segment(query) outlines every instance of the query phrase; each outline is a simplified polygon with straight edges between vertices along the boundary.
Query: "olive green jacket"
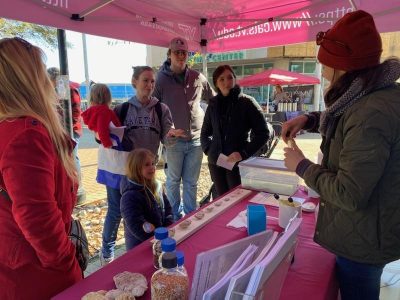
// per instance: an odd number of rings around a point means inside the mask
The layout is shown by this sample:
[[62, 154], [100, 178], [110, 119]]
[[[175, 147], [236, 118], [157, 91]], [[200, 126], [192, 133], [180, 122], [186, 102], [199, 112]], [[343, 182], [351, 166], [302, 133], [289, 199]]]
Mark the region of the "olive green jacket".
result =
[[320, 193], [321, 199], [319, 212], [314, 240], [321, 245], [337, 255], [362, 263], [383, 264], [400, 258], [400, 87], [392, 85], [388, 88], [376, 91], [364, 97], [348, 109], [337, 121], [337, 126], [331, 138], [327, 137], [321, 146], [324, 156], [322, 166], [312, 163], [306, 170], [303, 176], [307, 185]]

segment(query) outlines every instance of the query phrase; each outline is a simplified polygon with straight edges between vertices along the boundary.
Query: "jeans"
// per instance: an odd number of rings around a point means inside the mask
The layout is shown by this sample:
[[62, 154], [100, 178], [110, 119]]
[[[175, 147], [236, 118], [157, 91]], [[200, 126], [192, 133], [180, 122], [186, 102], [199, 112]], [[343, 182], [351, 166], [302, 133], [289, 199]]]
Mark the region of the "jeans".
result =
[[343, 257], [337, 256], [336, 259], [336, 273], [339, 283], [341, 298], [343, 300], [379, 300], [381, 276], [385, 265], [376, 265], [360, 263], [349, 260]]
[[118, 229], [121, 219], [120, 205], [121, 195], [120, 191], [106, 186], [108, 207], [107, 213], [105, 218], [102, 236], [102, 253], [104, 258], [114, 258], [114, 251], [117, 235]]
[[199, 139], [188, 141], [178, 140], [173, 144], [168, 144], [166, 147], [166, 154], [167, 166], [166, 173], [167, 177], [166, 182], [166, 186], [167, 196], [170, 202], [175, 221], [179, 220], [182, 216], [182, 212], [180, 190], [180, 183], [183, 182], [183, 192], [182, 196], [183, 200], [183, 211], [186, 215], [196, 209], [197, 183], [199, 178], [203, 154]]

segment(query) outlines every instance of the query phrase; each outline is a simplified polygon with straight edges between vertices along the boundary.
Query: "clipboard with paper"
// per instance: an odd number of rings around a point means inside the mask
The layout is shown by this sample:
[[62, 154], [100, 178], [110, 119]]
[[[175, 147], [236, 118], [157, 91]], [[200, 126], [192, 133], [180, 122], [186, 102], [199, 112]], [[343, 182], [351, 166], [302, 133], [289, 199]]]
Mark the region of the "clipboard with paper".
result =
[[287, 227], [271, 250], [254, 268], [247, 286], [245, 290], [234, 290], [229, 296], [227, 295], [225, 299], [234, 300], [278, 300], [280, 296], [281, 290], [287, 273], [293, 258], [294, 253], [297, 242], [297, 237], [300, 227], [302, 219], [295, 216], [290, 222]]
[[253, 257], [257, 257], [273, 236], [273, 231], [269, 230], [253, 235], [224, 245], [198, 254], [196, 258], [196, 262], [193, 275], [191, 292], [189, 300], [198, 300], [203, 299], [203, 294], [220, 280], [221, 280], [231, 267], [246, 249], [251, 244], [252, 244], [258, 247]]

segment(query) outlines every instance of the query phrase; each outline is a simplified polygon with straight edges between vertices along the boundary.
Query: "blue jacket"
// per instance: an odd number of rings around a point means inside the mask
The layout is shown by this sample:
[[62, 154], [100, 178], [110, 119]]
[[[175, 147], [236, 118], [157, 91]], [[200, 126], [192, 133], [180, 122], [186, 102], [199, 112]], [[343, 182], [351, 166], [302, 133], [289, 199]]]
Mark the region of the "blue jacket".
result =
[[146, 233], [143, 229], [143, 224], [146, 222], [152, 223], [156, 227], [168, 226], [172, 224], [173, 220], [170, 203], [162, 190], [161, 183], [158, 190], [162, 204], [160, 206], [150, 191], [142, 185], [134, 182], [128, 179], [125, 175], [121, 181], [121, 194], [122, 194], [120, 206], [122, 216], [124, 220], [124, 225], [126, 248], [128, 250], [139, 244], [149, 238], [153, 236], [153, 233]]

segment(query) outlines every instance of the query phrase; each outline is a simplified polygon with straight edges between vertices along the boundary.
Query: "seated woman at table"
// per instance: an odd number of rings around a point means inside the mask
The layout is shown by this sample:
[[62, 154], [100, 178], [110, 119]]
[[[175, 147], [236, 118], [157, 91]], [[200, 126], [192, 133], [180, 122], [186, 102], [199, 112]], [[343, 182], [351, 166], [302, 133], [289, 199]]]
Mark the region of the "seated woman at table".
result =
[[[241, 184], [241, 180], [237, 163], [251, 156], [265, 144], [269, 137], [269, 133], [266, 122], [259, 104], [251, 97], [242, 93], [240, 88], [236, 83], [236, 76], [232, 68], [228, 65], [221, 65], [213, 72], [213, 82], [218, 94], [210, 100], [206, 111], [201, 133], [201, 144], [204, 152], [208, 157], [208, 164], [211, 178], [215, 185], [216, 192], [215, 196], [219, 196], [225, 193], [234, 187]], [[217, 161], [221, 154], [227, 156], [227, 161], [235, 164], [232, 170], [217, 165]]]
[[285, 165], [303, 178], [308, 186], [320, 194], [320, 207], [314, 239], [318, 243], [336, 255], [336, 269], [342, 300], [372, 299], [378, 300], [380, 291], [380, 278], [385, 264], [400, 258], [400, 124], [400, 89], [396, 81], [400, 76], [400, 60], [392, 58], [381, 63], [382, 43], [372, 16], [364, 11], [357, 11], [345, 14], [329, 31], [318, 33], [316, 41], [319, 46], [318, 59], [322, 65], [322, 76], [331, 82], [324, 96], [326, 112], [302, 115], [283, 124], [282, 136], [285, 141], [294, 138], [300, 129], [319, 130], [323, 138], [321, 148], [324, 156], [321, 165], [312, 163], [295, 144], [285, 149]]
[[20, 38], [5, 38], [0, 40], [0, 196], [0, 299], [49, 299], [82, 279], [82, 273], [75, 255], [75, 247], [68, 236], [71, 225], [71, 214], [77, 199], [76, 195], [78, 179], [73, 156], [73, 142], [62, 127], [57, 110], [57, 97], [46, 71], [43, 59], [44, 55], [41, 49]]
[[142, 148], [137, 148], [130, 153], [128, 157], [126, 175], [121, 182], [121, 212], [124, 222], [125, 241], [127, 250], [131, 249], [152, 236], [155, 228], [168, 226], [173, 223], [173, 219], [171, 207], [160, 182], [155, 177], [155, 155], [149, 150]]

